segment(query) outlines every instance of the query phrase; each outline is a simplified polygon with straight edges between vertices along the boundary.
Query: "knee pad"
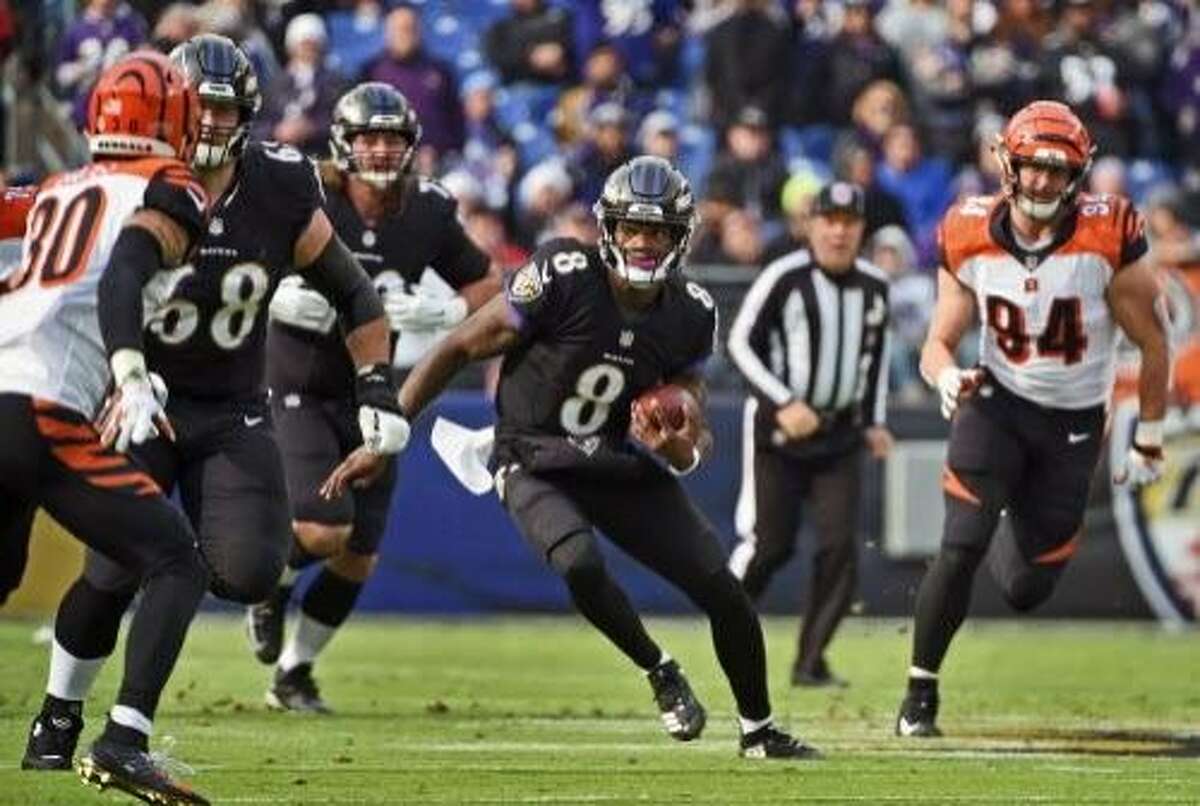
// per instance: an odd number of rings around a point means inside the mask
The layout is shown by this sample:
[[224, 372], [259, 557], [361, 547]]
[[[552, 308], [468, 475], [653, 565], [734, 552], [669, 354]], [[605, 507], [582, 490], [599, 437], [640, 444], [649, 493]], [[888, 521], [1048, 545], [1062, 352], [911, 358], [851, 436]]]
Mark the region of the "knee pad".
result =
[[551, 566], [564, 580], [571, 589], [598, 585], [607, 579], [607, 570], [604, 560], [597, 547], [595, 538], [590, 531], [579, 531], [572, 534], [562, 540], [549, 551], [548, 560]]

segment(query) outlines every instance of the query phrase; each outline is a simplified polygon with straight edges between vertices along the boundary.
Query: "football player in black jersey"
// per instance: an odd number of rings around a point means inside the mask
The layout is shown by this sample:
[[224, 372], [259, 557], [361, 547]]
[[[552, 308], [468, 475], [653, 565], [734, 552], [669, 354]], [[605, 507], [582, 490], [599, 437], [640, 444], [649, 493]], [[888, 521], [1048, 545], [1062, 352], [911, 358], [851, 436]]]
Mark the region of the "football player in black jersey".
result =
[[[209, 569], [214, 594], [246, 605], [269, 597], [284, 566], [291, 540], [283, 466], [273, 433], [264, 380], [266, 304], [283, 274], [293, 268], [332, 299], [346, 323], [346, 344], [359, 371], [345, 380], [355, 383], [362, 430], [373, 450], [392, 453], [407, 441], [407, 424], [396, 412], [396, 390], [388, 366], [390, 355], [388, 325], [381, 301], [368, 276], [336, 234], [322, 207], [323, 195], [315, 166], [292, 148], [246, 142], [248, 126], [261, 98], [248, 58], [228, 38], [203, 34], [176, 48], [171, 57], [198, 92], [202, 107], [200, 137], [192, 165], [213, 202], [208, 226], [188, 264], [159, 276], [148, 292], [151, 313], [145, 337], [147, 362], [171, 392], [165, 408], [175, 430], [174, 441], [161, 438], [138, 445], [134, 455], [166, 492], [175, 489], [197, 533], [200, 551]], [[140, 586], [136, 574], [98, 553], [88, 552], [83, 573], [66, 594], [57, 614], [47, 696], [30, 732], [25, 761], [34, 766], [49, 756], [68, 768], [81, 725], [82, 701], [117, 639], [120, 620]]]
[[[354, 401], [346, 395], [353, 369], [328, 302], [299, 277], [288, 278], [272, 301], [268, 377], [290, 495], [295, 545], [276, 594], [248, 610], [247, 627], [256, 656], [265, 663], [279, 662], [266, 701], [274, 708], [319, 712], [328, 711], [312, 677], [313, 662], [351, 612], [363, 586], [375, 566], [396, 478], [395, 462], [388, 462], [385, 474], [370, 486], [330, 502], [317, 495], [318, 484], [362, 441], [355, 424]], [[405, 371], [436, 340], [499, 290], [498, 276], [489, 272], [489, 260], [468, 238], [456, 216], [455, 200], [439, 185], [409, 171], [422, 130], [406, 98], [389, 85], [369, 81], [350, 90], [336, 103], [331, 130], [332, 162], [322, 166], [328, 192], [325, 208], [339, 236], [351, 247], [381, 293], [396, 343], [395, 365]], [[303, 597], [298, 622], [288, 644], [283, 645], [284, 613], [299, 570], [317, 559], [325, 563]], [[436, 282], [442, 293], [429, 289]]]
[[[598, 249], [568, 238], [547, 242], [508, 281], [506, 291], [457, 328], [414, 368], [401, 389], [401, 406], [409, 417], [416, 416], [466, 362], [504, 354], [497, 400], [498, 419], [490, 465], [499, 497], [527, 541], [563, 579], [578, 610], [647, 675], [669, 735], [684, 741], [698, 737], [706, 716], [677, 663], [656, 644], [608, 570], [596, 545], [596, 528], [638, 561], [681, 589], [709, 617], [715, 649], [738, 702], [742, 756], [754, 758], [807, 758], [816, 751], [773, 726], [768, 696], [763, 637], [756, 614], [737, 580], [725, 568], [725, 553], [712, 526], [691, 503], [676, 477], [693, 471], [712, 442], [702, 411], [705, 387], [699, 370], [714, 346], [717, 322], [714, 302], [704, 289], [682, 277], [680, 268], [696, 221], [694, 201], [686, 179], [661, 157], [638, 157], [612, 172], [595, 207], [602, 235]], [[664, 423], [652, 407], [632, 406], [642, 393], [665, 381], [687, 388], [698, 402], [681, 425]], [[370, 478], [384, 463], [357, 451], [332, 474], [322, 494], [338, 496], [349, 481]]]

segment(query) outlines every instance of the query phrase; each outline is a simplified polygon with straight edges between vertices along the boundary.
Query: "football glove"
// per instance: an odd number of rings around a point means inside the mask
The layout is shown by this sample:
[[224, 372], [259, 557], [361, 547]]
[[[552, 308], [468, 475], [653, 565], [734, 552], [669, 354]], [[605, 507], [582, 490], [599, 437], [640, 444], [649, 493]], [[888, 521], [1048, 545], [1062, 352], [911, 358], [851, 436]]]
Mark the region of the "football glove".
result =
[[1128, 484], [1135, 487], [1151, 484], [1159, 480], [1163, 474], [1165, 460], [1162, 445], [1163, 426], [1161, 421], [1140, 421], [1136, 427], [1133, 442], [1127, 451], [1124, 462], [1114, 475], [1113, 481], [1119, 485]]
[[942, 415], [947, 420], [951, 419], [962, 401], [972, 393], [982, 383], [984, 376], [980, 368], [966, 369], [951, 365], [943, 369], [937, 376], [936, 385], [940, 398]]
[[113, 354], [111, 364], [119, 393], [116, 398], [102, 436], [103, 443], [112, 445], [119, 452], [126, 453], [131, 445], [141, 444], [158, 436], [161, 428], [169, 436], [174, 436], [163, 407], [166, 397], [166, 388], [160, 377], [156, 386], [151, 374], [147, 372], [142, 354], [134, 350], [122, 349]]
[[305, 284], [301, 276], [291, 275], [282, 280], [271, 300], [269, 308], [270, 315], [273, 320], [301, 329], [322, 334], [330, 332], [336, 320], [337, 313], [327, 299], [321, 294]]
[[391, 454], [400, 452], [406, 447], [410, 433], [410, 425], [399, 404], [397, 391], [393, 383], [389, 365], [381, 363], [362, 367], [357, 371], [356, 392], [359, 424], [364, 446], [370, 451], [379, 454]]
[[430, 331], [453, 327], [466, 318], [468, 312], [466, 299], [458, 295], [440, 298], [421, 293], [409, 293], [398, 288], [388, 290], [383, 297], [384, 309], [389, 321], [390, 328], [397, 333], [405, 330]]

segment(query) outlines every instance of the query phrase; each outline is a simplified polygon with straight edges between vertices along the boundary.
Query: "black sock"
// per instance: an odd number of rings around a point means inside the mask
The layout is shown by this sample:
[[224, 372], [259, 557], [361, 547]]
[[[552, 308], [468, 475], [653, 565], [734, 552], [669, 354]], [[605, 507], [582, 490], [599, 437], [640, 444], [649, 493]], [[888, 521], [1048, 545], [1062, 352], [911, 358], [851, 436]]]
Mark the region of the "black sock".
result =
[[293, 538], [289, 552], [287, 563], [287, 567], [297, 571], [302, 570], [322, 558], [320, 558], [307, 552], [297, 539]]
[[922, 581], [915, 604], [912, 665], [935, 673], [939, 670], [953, 637], [965, 618], [970, 604], [974, 576], [982, 557], [979, 552], [946, 547], [939, 554]]
[[936, 696], [938, 691], [938, 682], [937, 678], [923, 678], [910, 676], [908, 680], [908, 694], [920, 699], [928, 699], [930, 695]]
[[550, 563], [563, 578], [570, 592], [574, 605], [585, 618], [642, 669], [649, 671], [657, 665], [663, 655], [661, 649], [648, 635], [640, 618], [625, 594], [610, 576], [589, 532], [578, 532], [568, 537], [555, 546], [549, 554]]
[[135, 747], [143, 751], [148, 751], [148, 736], [140, 731], [114, 722], [110, 716], [100, 737], [100, 741]]
[[83, 702], [79, 700], [71, 700], [61, 699], [53, 695], [47, 693], [44, 698], [40, 713], [51, 716], [70, 716], [78, 718], [82, 718], [83, 706]]
[[697, 589], [688, 592], [695, 603], [702, 608], [709, 618], [713, 644], [719, 661], [733, 691], [740, 716], [752, 720], [766, 719], [771, 714], [767, 681], [765, 645], [760, 623], [748, 596], [736, 578], [727, 569], [721, 568]]
[[330, 627], [338, 627], [344, 623], [353, 610], [364, 583], [347, 579], [331, 571], [328, 567], [324, 567], [306, 591], [301, 606], [302, 612], [307, 616]]

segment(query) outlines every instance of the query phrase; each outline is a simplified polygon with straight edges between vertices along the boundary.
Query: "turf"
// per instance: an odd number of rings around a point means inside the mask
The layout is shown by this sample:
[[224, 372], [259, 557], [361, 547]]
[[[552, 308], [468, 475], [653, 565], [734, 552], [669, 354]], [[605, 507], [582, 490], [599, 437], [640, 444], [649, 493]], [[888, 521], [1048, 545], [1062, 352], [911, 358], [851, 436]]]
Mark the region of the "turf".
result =
[[[943, 725], [947, 739], [917, 741], [891, 737], [909, 644], [903, 623], [851, 620], [830, 653], [832, 666], [854, 684], [841, 691], [794, 690], [786, 683], [795, 623], [786, 618], [767, 621], [776, 714], [780, 720], [826, 752], [825, 760], [803, 764], [738, 760], [732, 702], [711, 652], [706, 624], [694, 619], [652, 620], [651, 630], [682, 663], [711, 716], [703, 738], [681, 745], [662, 734], [645, 681], [580, 621], [571, 617], [451, 621], [359, 618], [348, 626], [318, 668], [318, 680], [337, 715], [323, 719], [267, 712], [261, 703], [268, 672], [249, 657], [236, 620], [208, 616], [196, 624], [159, 713], [155, 743], [195, 769], [191, 782], [216, 803], [558, 804], [1013, 803], [1200, 803], [1200, 637], [1141, 625], [1008, 622], [970, 626], [960, 635], [943, 676]], [[30, 622], [0, 620], [0, 651], [9, 685], [0, 696], [0, 804], [112, 803], [120, 797], [85, 789], [71, 774], [21, 773], [18, 764], [29, 718], [40, 701], [47, 654]], [[109, 664], [89, 709], [85, 742], [93, 736], [113, 694], [118, 664]]]

